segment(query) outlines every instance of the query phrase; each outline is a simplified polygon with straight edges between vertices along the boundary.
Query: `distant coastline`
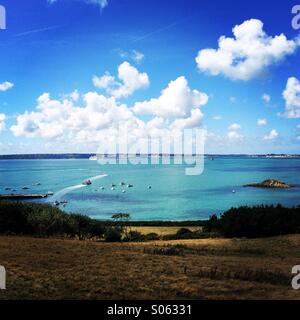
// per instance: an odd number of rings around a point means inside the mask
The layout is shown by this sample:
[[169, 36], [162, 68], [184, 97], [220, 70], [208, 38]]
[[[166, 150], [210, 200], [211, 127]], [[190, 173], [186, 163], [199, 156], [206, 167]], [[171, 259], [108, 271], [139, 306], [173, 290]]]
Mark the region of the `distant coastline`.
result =
[[[65, 159], [87, 159], [96, 160], [96, 156], [95, 153], [63, 153], [59, 154], [14, 154], [0, 155], [0, 160], [49, 160], [54, 159], [52, 160], [58, 159], [56, 160]], [[254, 155], [248, 154], [205, 154], [204, 157], [211, 157], [215, 158], [220, 157], [243, 157], [260, 158], [264, 158], [271, 159], [269, 158], [278, 159], [295, 159], [300, 158], [300, 154], [252, 154]], [[179, 154], [137, 154], [136, 156], [144, 157], [151, 156], [171, 156], [169, 157], [182, 156]], [[134, 156], [135, 155], [131, 155], [119, 154], [117, 157]], [[112, 157], [116, 157], [115, 155], [103, 155], [108, 158]], [[194, 154], [190, 156], [195, 156], [195, 154]]]

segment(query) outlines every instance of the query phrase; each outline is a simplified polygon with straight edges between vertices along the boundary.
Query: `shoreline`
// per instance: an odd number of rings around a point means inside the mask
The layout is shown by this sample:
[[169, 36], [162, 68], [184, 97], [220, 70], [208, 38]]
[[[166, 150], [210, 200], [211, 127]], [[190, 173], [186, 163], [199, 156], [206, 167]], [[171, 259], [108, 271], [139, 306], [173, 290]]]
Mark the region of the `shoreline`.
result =
[[[95, 153], [61, 153], [55, 154], [44, 153], [40, 154], [4, 154], [0, 155], [0, 160], [97, 160]], [[205, 154], [202, 156], [207, 157], [217, 158], [226, 157], [246, 157], [264, 159], [300, 159], [300, 154], [238, 154]], [[166, 156], [170, 157], [185, 156], [189, 155], [177, 154], [123, 154], [119, 154], [113, 155], [104, 155], [108, 158], [113, 157], [149, 157], [153, 156], [162, 157]], [[191, 154], [188, 156], [196, 156], [196, 154]]]

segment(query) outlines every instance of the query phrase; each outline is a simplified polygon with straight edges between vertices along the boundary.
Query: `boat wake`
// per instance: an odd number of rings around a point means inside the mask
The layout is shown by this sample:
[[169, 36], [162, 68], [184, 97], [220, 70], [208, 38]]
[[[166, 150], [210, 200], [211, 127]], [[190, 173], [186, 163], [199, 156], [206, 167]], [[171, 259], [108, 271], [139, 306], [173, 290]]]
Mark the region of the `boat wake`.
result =
[[[87, 187], [89, 186], [84, 184], [79, 184], [77, 185], [68, 187], [61, 190], [57, 192], [51, 197], [47, 199], [47, 202], [55, 202], [59, 200], [64, 196], [69, 193], [75, 190], [76, 190]], [[105, 177], [107, 177], [107, 174], [102, 174], [104, 175], [100, 175], [92, 177], [87, 180], [90, 180], [92, 182], [99, 180]]]

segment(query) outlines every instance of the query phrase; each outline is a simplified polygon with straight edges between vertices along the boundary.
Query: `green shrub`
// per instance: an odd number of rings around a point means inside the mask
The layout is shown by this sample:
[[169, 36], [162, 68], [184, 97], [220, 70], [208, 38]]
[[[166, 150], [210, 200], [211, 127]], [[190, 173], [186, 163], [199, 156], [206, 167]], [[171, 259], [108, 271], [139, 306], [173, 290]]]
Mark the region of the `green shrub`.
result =
[[210, 233], [204, 233], [201, 231], [194, 231], [194, 232], [189, 229], [185, 228], [182, 228], [178, 230], [176, 234], [172, 234], [163, 236], [163, 240], [180, 240], [199, 239], [208, 238], [210, 237]]
[[156, 233], [150, 233], [146, 235], [145, 236], [145, 240], [148, 241], [153, 241], [160, 240], [160, 238], [158, 234]]
[[112, 227], [108, 227], [106, 230], [104, 235], [105, 241], [110, 242], [121, 242], [122, 238], [122, 230], [118, 229], [120, 228]]
[[141, 232], [135, 231], [129, 231], [128, 233], [127, 231], [126, 237], [125, 235], [124, 241], [133, 242], [141, 242], [145, 241], [145, 237]]
[[174, 256], [183, 256], [184, 254], [184, 248], [180, 246], [166, 246], [164, 247], [145, 248], [144, 249], [144, 253], [149, 254], [157, 255]]
[[100, 221], [94, 220], [86, 216], [75, 214], [67, 214], [63, 212], [58, 208], [45, 204], [24, 203], [18, 202], [0, 201], [0, 234], [18, 234], [40, 236], [58, 236], [77, 237], [82, 240], [93, 237], [102, 237], [106, 229], [102, 226]]
[[176, 236], [179, 239], [187, 239], [193, 235], [193, 232], [189, 229], [185, 228], [181, 228], [177, 231]]
[[93, 237], [102, 238], [104, 236], [106, 229], [103, 225], [101, 221], [94, 220], [93, 219], [89, 225], [89, 226], [88, 230], [91, 237]]
[[240, 237], [255, 238], [268, 237], [280, 235], [300, 233], [300, 207], [288, 208], [283, 207], [279, 205], [276, 206], [262, 206], [233, 208], [222, 214], [220, 218], [213, 216], [210, 219], [206, 227], [207, 231], [217, 230], [219, 232], [224, 236], [229, 237]]

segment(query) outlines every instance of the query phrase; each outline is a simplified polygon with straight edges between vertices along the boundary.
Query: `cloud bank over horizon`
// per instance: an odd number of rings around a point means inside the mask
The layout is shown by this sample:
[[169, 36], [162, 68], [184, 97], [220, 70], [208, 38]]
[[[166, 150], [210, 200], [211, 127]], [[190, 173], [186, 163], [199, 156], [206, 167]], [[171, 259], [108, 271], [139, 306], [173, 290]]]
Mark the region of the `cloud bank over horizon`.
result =
[[[145, 140], [150, 136], [159, 138], [168, 135], [175, 137], [180, 135], [184, 129], [190, 129], [202, 126], [203, 113], [200, 108], [208, 103], [208, 95], [197, 90], [190, 88], [186, 79], [182, 76], [170, 82], [166, 88], [162, 90], [161, 95], [148, 101], [136, 102], [132, 107], [119, 102], [120, 98], [127, 97], [139, 89], [147, 87], [150, 83], [147, 73], [141, 73], [127, 62], [123, 62], [118, 69], [118, 78], [123, 83], [116, 83], [115, 77], [107, 74], [101, 77], [94, 77], [93, 82], [97, 88], [104, 89], [108, 96], [92, 91], [82, 94], [76, 90], [60, 99], [52, 99], [50, 93], [43, 93], [37, 100], [37, 105], [34, 111], [27, 111], [17, 116], [16, 124], [12, 125], [10, 130], [16, 137], [39, 138], [59, 141], [70, 144], [89, 144], [96, 146], [109, 142], [114, 143], [118, 136], [119, 128], [126, 128], [128, 133], [128, 142], [132, 144], [140, 140]], [[139, 115], [147, 114], [150, 118], [146, 120]]]

